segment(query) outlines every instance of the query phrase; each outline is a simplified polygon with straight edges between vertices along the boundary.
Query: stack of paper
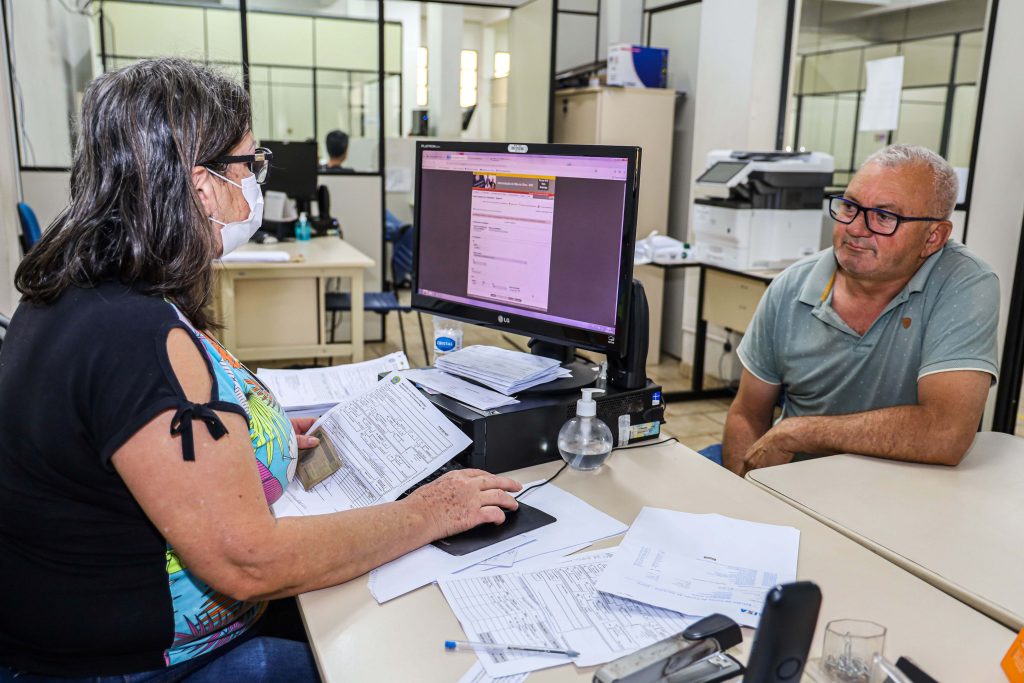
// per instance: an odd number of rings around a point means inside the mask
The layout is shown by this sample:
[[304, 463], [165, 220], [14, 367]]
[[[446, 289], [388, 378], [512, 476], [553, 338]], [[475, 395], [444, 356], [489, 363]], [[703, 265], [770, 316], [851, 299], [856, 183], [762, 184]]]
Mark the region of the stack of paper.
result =
[[403, 371], [403, 375], [417, 384], [428, 389], [452, 398], [472, 407], [485, 411], [504, 406], [519, 403], [516, 399], [469, 382], [434, 368]]
[[739, 520], [715, 514], [695, 514], [645, 507], [637, 517], [597, 584], [597, 588], [604, 592], [691, 615], [702, 616], [716, 612], [729, 616], [742, 625], [756, 627], [768, 591], [777, 584], [795, 581], [799, 548], [799, 529]]
[[257, 376], [267, 386], [291, 417], [318, 416], [342, 401], [357, 395], [376, 385], [380, 374], [409, 368], [408, 360], [403, 352], [396, 352], [383, 357], [359, 363], [321, 368], [313, 368], [297, 370], [257, 369]]
[[435, 363], [436, 367], [448, 373], [468, 378], [508, 395], [560, 378], [571, 376], [569, 370], [562, 368], [557, 360], [540, 356], [489, 346], [474, 345], [440, 357]]

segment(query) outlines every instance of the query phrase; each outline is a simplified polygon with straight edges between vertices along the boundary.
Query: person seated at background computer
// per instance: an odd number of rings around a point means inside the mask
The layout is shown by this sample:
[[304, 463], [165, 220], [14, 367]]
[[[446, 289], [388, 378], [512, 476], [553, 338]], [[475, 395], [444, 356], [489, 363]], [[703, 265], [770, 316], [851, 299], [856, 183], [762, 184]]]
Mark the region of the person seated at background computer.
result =
[[[847, 452], [906, 461], [957, 465], [969, 447], [980, 422], [989, 388], [998, 375], [996, 334], [999, 305], [998, 278], [985, 263], [948, 235], [959, 186], [953, 168], [939, 156], [919, 146], [894, 145], [873, 154], [851, 180], [844, 194], [830, 199], [830, 213], [835, 219], [832, 248], [794, 264], [771, 283], [737, 352], [744, 366], [738, 394], [728, 413], [723, 440], [723, 463], [736, 473], [790, 462], [796, 455], [823, 455]], [[782, 419], [772, 426], [773, 412], [781, 392], [784, 396]]]
[[349, 143], [349, 138], [348, 134], [340, 130], [332, 130], [326, 135], [325, 142], [325, 146], [329, 157], [327, 162], [321, 167], [320, 172], [326, 174], [350, 174], [355, 172], [353, 169], [342, 166], [347, 158]]
[[275, 520], [270, 509], [293, 477], [298, 447], [311, 447], [316, 440], [296, 435], [310, 420], [291, 422], [265, 386], [216, 341], [206, 306], [214, 277], [213, 260], [246, 241], [259, 223], [260, 187], [269, 161], [252, 144], [250, 98], [241, 86], [223, 75], [181, 59], [142, 61], [95, 79], [84, 96], [72, 172], [70, 204], [25, 258], [15, 276], [23, 299], [12, 319], [0, 359], [0, 583], [6, 587], [0, 610], [0, 681], [126, 675], [116, 680], [319, 680], [307, 643], [264, 637], [269, 600], [341, 583], [431, 541], [488, 522], [500, 522], [518, 504], [507, 492], [522, 488], [510, 479], [471, 469], [445, 475], [398, 502], [327, 515]]

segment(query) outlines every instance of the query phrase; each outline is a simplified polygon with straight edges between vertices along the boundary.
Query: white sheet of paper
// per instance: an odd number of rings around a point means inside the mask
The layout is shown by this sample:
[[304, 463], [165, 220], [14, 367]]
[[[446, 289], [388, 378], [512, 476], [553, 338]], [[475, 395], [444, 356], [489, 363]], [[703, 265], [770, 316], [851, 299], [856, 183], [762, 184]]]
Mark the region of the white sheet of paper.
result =
[[514, 675], [495, 678], [487, 674], [481, 663], [477, 660], [469, 670], [459, 679], [458, 683], [523, 683], [528, 676], [528, 673]]
[[859, 131], [881, 131], [894, 130], [898, 128], [904, 67], [904, 56], [893, 57], [865, 62], [867, 77], [866, 88], [858, 127]]
[[767, 591], [777, 584], [795, 581], [799, 548], [799, 529], [745, 521], [714, 514], [695, 514], [645, 507], [636, 518], [597, 584], [601, 591], [699, 617], [718, 612], [730, 617], [742, 625], [756, 627]]
[[379, 358], [357, 363], [321, 368], [312, 368], [297, 370], [287, 370], [258, 368], [257, 375], [267, 386], [286, 410], [293, 411], [320, 406], [330, 406], [359, 394], [375, 386], [381, 373], [410, 368], [405, 353], [400, 351]]
[[967, 196], [967, 188], [970, 170], [968, 167], [954, 167], [954, 171], [958, 179], [958, 189], [957, 204], [962, 204], [966, 202]]
[[416, 383], [469, 405], [482, 410], [491, 410], [498, 407], [518, 403], [518, 400], [497, 392], [466, 381], [437, 369], [416, 369], [404, 371], [402, 374]]
[[369, 390], [336, 406], [314, 423], [311, 432], [322, 426], [344, 460], [340, 469], [307, 493], [297, 479], [291, 482], [284, 495], [273, 507], [277, 517], [323, 514], [394, 501], [407, 489], [424, 478], [467, 447], [472, 442], [407, 380], [392, 372]]
[[[629, 527], [595, 508], [579, 498], [553, 484], [547, 484], [525, 493], [521, 500], [555, 517], [555, 522], [530, 532], [535, 542], [517, 549], [509, 567], [539, 555], [546, 555], [564, 550], [564, 555], [578, 550], [580, 545], [585, 545], [626, 532]], [[509, 557], [492, 557], [487, 560], [488, 564], [509, 562]], [[541, 482], [536, 481], [524, 485], [524, 489]]]
[[385, 192], [404, 193], [413, 191], [413, 169], [406, 167], [388, 167], [385, 172]]
[[439, 581], [441, 589], [464, 629], [468, 640], [574, 649], [582, 653], [574, 661], [564, 656], [518, 652], [477, 652], [480, 660], [490, 676], [504, 676], [573, 662], [582, 667], [605, 663], [677, 633], [694, 621], [678, 613], [597, 592], [594, 583], [613, 553], [613, 549], [587, 553], [527, 571], [494, 572], [470, 577], [455, 576]]
[[440, 578], [516, 548], [533, 543], [534, 539], [530, 534], [522, 534], [461, 556], [454, 556], [431, 545], [424, 546], [371, 571], [368, 580], [369, 590], [378, 603], [383, 603], [434, 582]]

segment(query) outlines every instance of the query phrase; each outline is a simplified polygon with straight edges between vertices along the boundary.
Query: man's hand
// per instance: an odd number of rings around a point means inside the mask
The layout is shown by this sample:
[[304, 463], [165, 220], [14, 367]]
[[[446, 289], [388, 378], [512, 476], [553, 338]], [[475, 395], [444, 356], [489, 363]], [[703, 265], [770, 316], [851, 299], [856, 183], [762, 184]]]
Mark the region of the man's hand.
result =
[[476, 469], [464, 469], [446, 473], [435, 481], [414, 491], [406, 500], [420, 507], [424, 516], [431, 521], [435, 531], [435, 539], [442, 538], [467, 530], [483, 523], [499, 524], [505, 521], [504, 509], [517, 510], [518, 502], [508, 493], [522, 490], [521, 484], [509, 478], [495, 475]]
[[742, 476], [754, 469], [790, 463], [795, 454], [790, 436], [790, 430], [798, 418], [791, 418], [782, 421], [757, 440], [747, 451], [744, 455], [741, 462], [741, 471], [736, 473]]
[[296, 435], [297, 446], [299, 450], [304, 450], [316, 447], [319, 443], [319, 439], [315, 437], [305, 435], [305, 432], [309, 430], [315, 421], [315, 418], [309, 417], [303, 417], [301, 418], [291, 418], [291, 422]]

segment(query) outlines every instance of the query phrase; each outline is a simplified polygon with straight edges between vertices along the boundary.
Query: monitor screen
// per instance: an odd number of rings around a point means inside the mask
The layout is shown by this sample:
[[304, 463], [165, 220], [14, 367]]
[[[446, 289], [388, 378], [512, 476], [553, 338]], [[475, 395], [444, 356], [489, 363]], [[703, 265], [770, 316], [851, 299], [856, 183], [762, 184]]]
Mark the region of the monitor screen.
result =
[[695, 181], [698, 183], [706, 183], [725, 184], [749, 165], [749, 161], [719, 161], [714, 164]]
[[316, 199], [318, 184], [317, 176], [319, 165], [316, 141], [286, 141], [264, 140], [260, 144], [270, 149], [273, 154], [270, 172], [267, 182], [263, 187], [264, 191], [275, 191], [282, 192], [295, 199], [306, 200]]
[[623, 348], [628, 289], [631, 282], [636, 223], [637, 174], [640, 149], [633, 147], [558, 145], [509, 145], [502, 143], [422, 143], [418, 144], [416, 187], [416, 277], [413, 290], [414, 308], [567, 345], [605, 352]]

